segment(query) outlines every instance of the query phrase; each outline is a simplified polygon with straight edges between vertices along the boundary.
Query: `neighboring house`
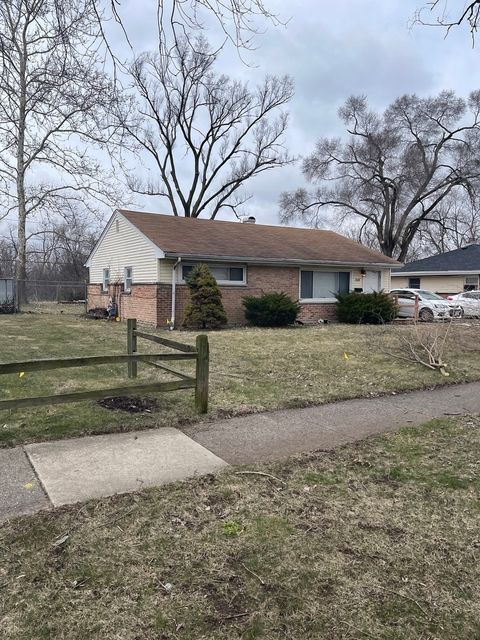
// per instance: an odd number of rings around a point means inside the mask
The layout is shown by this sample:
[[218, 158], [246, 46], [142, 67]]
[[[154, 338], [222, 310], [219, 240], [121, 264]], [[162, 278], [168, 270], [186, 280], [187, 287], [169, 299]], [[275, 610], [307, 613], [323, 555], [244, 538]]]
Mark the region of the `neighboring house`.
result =
[[390, 269], [399, 262], [331, 231], [254, 224], [255, 220], [250, 218], [243, 223], [179, 217], [122, 210], [117, 210], [112, 216], [87, 261], [89, 269], [88, 308], [106, 307], [110, 298], [114, 298], [120, 318], [135, 317], [140, 321], [161, 327], [171, 323], [181, 326], [190, 294], [184, 278], [197, 262], [207, 263], [221, 288], [224, 305], [230, 324], [245, 324], [242, 299], [246, 295], [260, 295], [267, 292], [283, 291], [302, 304], [300, 319], [305, 322], [316, 322], [320, 319], [335, 319], [335, 293], [350, 291], [375, 291], [390, 288]]
[[429, 290], [444, 296], [455, 294], [465, 291], [479, 289], [480, 261], [480, 245], [472, 244], [461, 248], [405, 264], [402, 268], [392, 270], [392, 288], [408, 288]]

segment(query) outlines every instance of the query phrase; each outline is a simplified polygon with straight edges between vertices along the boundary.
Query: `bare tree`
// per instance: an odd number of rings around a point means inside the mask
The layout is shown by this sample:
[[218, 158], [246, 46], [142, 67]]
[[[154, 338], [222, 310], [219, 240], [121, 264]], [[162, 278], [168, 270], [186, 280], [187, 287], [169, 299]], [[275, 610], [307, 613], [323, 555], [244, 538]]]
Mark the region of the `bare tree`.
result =
[[5, 238], [0, 238], [0, 278], [10, 278], [14, 276], [16, 254], [14, 245]]
[[335, 213], [340, 223], [349, 223], [353, 220], [361, 225], [359, 233], [374, 234], [378, 246], [384, 254], [404, 260], [418, 232], [428, 224], [441, 224], [437, 214], [439, 206], [447, 196], [465, 193], [472, 195], [480, 177], [480, 91], [472, 92], [467, 100], [458, 97], [451, 91], [444, 91], [432, 98], [420, 98], [415, 95], [406, 95], [398, 99], [381, 114], [369, 111], [365, 97], [351, 97], [338, 113], [346, 126], [347, 134], [346, 139], [320, 139], [313, 153], [303, 161], [303, 173], [316, 187], [311, 193], [304, 188], [281, 195], [281, 217], [284, 222], [300, 219], [315, 227], [324, 221], [324, 212]]
[[132, 110], [123, 103], [117, 113], [119, 124], [140, 149], [147, 151], [153, 162], [152, 177], [146, 180], [142, 178], [130, 178], [129, 185], [135, 192], [151, 196], [158, 196], [167, 201], [173, 214], [191, 217], [208, 216], [213, 219], [223, 207], [235, 208], [247, 199], [241, 188], [260, 173], [282, 166], [291, 161], [283, 146], [283, 137], [287, 124], [287, 114], [280, 110], [292, 97], [293, 87], [290, 77], [268, 77], [253, 91], [246, 84], [215, 72], [214, 67], [218, 54], [210, 51], [205, 40], [200, 38], [192, 42], [186, 38], [178, 41], [166, 56], [148, 53], [136, 59], [130, 71], [139, 100]]
[[27, 265], [29, 279], [48, 281], [65, 281], [74, 282], [85, 281], [89, 273], [84, 265], [99, 235], [99, 229], [81, 217], [69, 217], [68, 221], [64, 220], [48, 221], [40, 224], [35, 237], [30, 244], [28, 252]]
[[[168, 43], [181, 37], [189, 37], [189, 33], [205, 30], [207, 23], [215, 22], [225, 40], [230, 40], [239, 51], [255, 49], [255, 37], [263, 31], [262, 22], [277, 25], [284, 24], [279, 15], [271, 11], [264, 0], [151, 0], [145, 6], [146, 11], [150, 8], [157, 25], [159, 52], [168, 51]], [[119, 25], [128, 43], [129, 41], [129, 28], [122, 15], [122, 0], [88, 0], [98, 19], [98, 24], [104, 41], [114, 60], [118, 59], [111, 47], [110, 38], [106, 35], [102, 18], [104, 14]]]
[[456, 0], [431, 0], [417, 11], [414, 17], [414, 22], [422, 25], [440, 27], [444, 29], [447, 34], [452, 28], [467, 25], [474, 44], [476, 35], [480, 21], [480, 0], [467, 0], [467, 2]]
[[432, 253], [441, 253], [461, 248], [470, 244], [480, 243], [480, 212], [478, 198], [448, 196], [438, 207], [435, 214], [435, 222], [429, 222], [420, 228], [416, 244], [421, 255], [432, 255]]
[[12, 213], [17, 218], [17, 278], [22, 282], [26, 275], [27, 245], [27, 220], [55, 206], [59, 211], [64, 203], [90, 196], [101, 199], [107, 198], [105, 174], [100, 159], [90, 152], [93, 145], [105, 143], [112, 134], [105, 116], [112, 107], [116, 94], [107, 76], [100, 68], [102, 57], [99, 45], [99, 30], [97, 16], [89, 0], [10, 0], [0, 3], [0, 190], [4, 203], [1, 217]]

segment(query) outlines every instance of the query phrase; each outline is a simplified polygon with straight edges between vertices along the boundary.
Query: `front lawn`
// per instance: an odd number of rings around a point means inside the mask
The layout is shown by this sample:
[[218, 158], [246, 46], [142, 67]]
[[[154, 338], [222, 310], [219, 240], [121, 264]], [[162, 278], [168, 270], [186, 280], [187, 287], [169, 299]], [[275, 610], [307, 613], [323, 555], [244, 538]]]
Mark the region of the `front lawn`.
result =
[[[435, 371], [395, 359], [389, 354], [399, 333], [413, 331], [407, 326], [371, 327], [367, 326], [329, 325], [283, 329], [237, 329], [210, 333], [211, 357], [211, 378], [210, 411], [206, 419], [281, 408], [296, 407], [338, 400], [427, 387], [448, 382], [462, 382], [480, 379], [480, 351], [471, 350], [478, 342], [478, 327], [461, 324], [452, 329], [447, 354], [451, 375], [447, 379]], [[193, 391], [157, 394], [158, 407], [150, 413], [131, 414], [121, 411], [111, 411], [91, 402], [0, 412], [0, 442], [7, 446], [23, 442], [157, 426], [179, 426], [204, 419], [195, 414]], [[22, 314], [17, 316], [0, 316], [1, 358], [3, 362], [40, 358], [126, 353], [126, 324], [94, 321], [68, 315]], [[0, 377], [0, 398], [10, 398], [118, 386], [128, 382], [125, 365], [58, 370]], [[139, 382], [166, 378], [150, 367], [139, 364]], [[174, 339], [194, 344], [196, 334], [191, 332], [174, 332]], [[139, 348], [145, 352], [166, 349], [145, 341], [139, 341]], [[184, 363], [184, 367], [191, 370], [193, 363]]]
[[266, 475], [242, 475], [238, 469], [153, 490], [78, 505], [15, 520], [0, 529], [0, 626], [3, 640], [220, 640], [238, 638], [246, 640], [364, 640], [472, 640], [480, 637], [480, 544], [478, 527], [480, 490], [480, 421], [477, 417], [438, 421], [345, 447], [330, 453], [316, 453], [249, 469]]

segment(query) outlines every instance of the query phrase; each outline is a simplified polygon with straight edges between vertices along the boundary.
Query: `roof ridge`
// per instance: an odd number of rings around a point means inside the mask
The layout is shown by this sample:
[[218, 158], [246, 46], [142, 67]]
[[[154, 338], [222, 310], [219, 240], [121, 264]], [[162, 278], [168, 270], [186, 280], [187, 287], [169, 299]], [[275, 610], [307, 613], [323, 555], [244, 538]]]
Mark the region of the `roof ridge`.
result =
[[[121, 214], [129, 213], [153, 216], [157, 216], [174, 219], [183, 220], [189, 220], [193, 221], [223, 223], [232, 224], [236, 226], [242, 224], [240, 221], [193, 217], [180, 216], [176, 216], [172, 214], [168, 214], [152, 212], [138, 211], [127, 209], [117, 209]], [[265, 227], [275, 229], [290, 229], [310, 231], [318, 231], [324, 233], [330, 233], [351, 241], [356, 243], [356, 241], [330, 229], [321, 229], [313, 227], [300, 227], [278, 224], [279, 225], [267, 224], [256, 222], [255, 227]], [[253, 227], [253, 224], [248, 225]]]

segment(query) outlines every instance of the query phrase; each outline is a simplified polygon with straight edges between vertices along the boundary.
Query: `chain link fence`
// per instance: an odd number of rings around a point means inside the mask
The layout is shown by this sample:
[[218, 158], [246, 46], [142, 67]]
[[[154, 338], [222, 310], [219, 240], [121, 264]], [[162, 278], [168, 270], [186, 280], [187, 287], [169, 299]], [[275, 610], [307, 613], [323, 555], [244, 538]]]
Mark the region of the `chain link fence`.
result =
[[87, 283], [83, 281], [60, 281], [27, 279], [21, 280], [13, 280], [14, 298], [14, 312], [24, 312], [50, 314], [82, 315], [86, 314], [87, 296]]

